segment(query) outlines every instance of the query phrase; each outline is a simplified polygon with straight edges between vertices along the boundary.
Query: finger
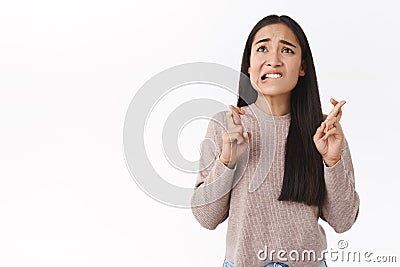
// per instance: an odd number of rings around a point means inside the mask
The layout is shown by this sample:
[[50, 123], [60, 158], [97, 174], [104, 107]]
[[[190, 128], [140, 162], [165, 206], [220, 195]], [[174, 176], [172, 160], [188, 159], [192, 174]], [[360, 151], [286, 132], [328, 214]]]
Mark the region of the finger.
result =
[[325, 120], [326, 127], [325, 127], [324, 131], [325, 133], [330, 129], [332, 128], [335, 122], [335, 119], [337, 118], [333, 117], [332, 118]]
[[[339, 111], [337, 115], [336, 116], [336, 121], [339, 121], [342, 115], [342, 109], [341, 107], [347, 102], [343, 100], [344, 103], [343, 104], [339, 109]], [[337, 106], [335, 105], [339, 103], [339, 102], [332, 98], [331, 97], [331, 103], [335, 106]]]
[[251, 138], [251, 133], [247, 131], [243, 133], [243, 137], [244, 137], [246, 143], [249, 144], [250, 144]]
[[227, 113], [226, 111], [226, 126], [228, 130], [234, 128], [235, 128], [235, 125], [236, 127], [234, 120], [233, 122], [232, 111], [228, 111]]
[[328, 120], [328, 118], [324, 121], [327, 123], [327, 127], [326, 127], [325, 131], [329, 130], [332, 126], [333, 125], [338, 122], [339, 122], [341, 118], [343, 113], [342, 110], [343, 109], [340, 109], [336, 117], [330, 117]]
[[237, 110], [238, 113], [242, 115], [245, 114], [245, 110], [239, 107], [233, 106], [232, 107]]
[[342, 109], [340, 109], [338, 114], [336, 118], [336, 122], [339, 122], [342, 116]]
[[333, 118], [334, 117], [336, 117], [341, 109], [341, 107], [347, 102], [343, 100], [339, 102], [334, 105], [334, 107], [327, 117], [326, 120], [329, 120]]
[[251, 135], [252, 137], [251, 132], [246, 132], [247, 134], [248, 140], [250, 143], [251, 139]]
[[233, 142], [231, 146], [231, 153], [230, 158], [233, 159], [237, 154], [237, 143], [235, 142]]
[[326, 125], [325, 121], [324, 123], [323, 121], [320, 126], [317, 129], [315, 134], [314, 135], [314, 140], [315, 142], [322, 138], [324, 136], [324, 132]]
[[336, 126], [337, 130], [337, 134], [343, 135], [343, 131], [340, 123], [338, 122], [337, 121], [334, 125], [335, 128]]
[[338, 128], [336, 127], [332, 127], [331, 129], [326, 132], [326, 133], [322, 138], [322, 140], [327, 140], [328, 137], [333, 135], [337, 134]]
[[232, 142], [237, 141], [237, 144], [240, 144], [244, 142], [245, 141], [243, 135], [239, 133], [235, 132], [236, 133], [229, 133], [229, 134], [231, 141]]
[[225, 136], [227, 137], [227, 141], [230, 143], [238, 142], [240, 140], [238, 139], [243, 139], [243, 138], [242, 134], [240, 134], [236, 132], [231, 133], [227, 132], [225, 132]]
[[326, 118], [325, 123], [326, 121], [326, 126], [325, 131], [326, 133], [329, 129], [333, 128], [332, 127], [335, 123], [340, 121], [342, 114], [342, 110], [340, 109], [337, 115], [338, 116], [332, 116], [328, 118]]
[[241, 113], [239, 108], [232, 105], [229, 105], [229, 107], [232, 111], [234, 115], [237, 114], [240, 120], [240, 113]]
[[334, 105], [334, 107], [328, 116], [327, 119], [334, 117], [336, 117], [339, 112], [344, 104], [347, 102], [343, 100], [339, 102]]
[[249, 144], [250, 143], [249, 132], [244, 132], [243, 135], [244, 138], [246, 143]]
[[243, 134], [243, 129], [242, 125], [234, 125], [234, 127], [229, 129], [228, 130], [229, 133], [236, 133]]
[[232, 113], [233, 121], [235, 125], [241, 125], [241, 121], [240, 116], [237, 110], [231, 105], [229, 105], [230, 110], [231, 108]]

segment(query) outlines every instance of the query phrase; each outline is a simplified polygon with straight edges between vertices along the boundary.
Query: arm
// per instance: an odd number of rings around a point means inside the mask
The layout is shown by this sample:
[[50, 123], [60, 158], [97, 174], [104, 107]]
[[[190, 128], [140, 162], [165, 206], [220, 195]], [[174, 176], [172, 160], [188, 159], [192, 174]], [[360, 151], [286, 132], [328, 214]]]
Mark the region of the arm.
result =
[[343, 145], [340, 152], [341, 158], [336, 164], [330, 167], [324, 164], [324, 169], [326, 192], [326, 198], [322, 210], [321, 218], [329, 224], [338, 233], [342, 233], [350, 229], [356, 220], [358, 215], [360, 202], [359, 196], [355, 189], [354, 171], [349, 147], [346, 139], [344, 137]]
[[192, 211], [195, 217], [202, 226], [208, 229], [214, 229], [228, 217], [230, 201], [230, 194], [234, 173], [236, 169], [236, 164], [233, 169], [227, 167], [219, 158], [222, 148], [224, 128], [226, 125], [226, 119], [224, 111], [215, 115], [209, 123], [204, 141], [202, 142], [200, 159], [199, 170], [192, 198]]

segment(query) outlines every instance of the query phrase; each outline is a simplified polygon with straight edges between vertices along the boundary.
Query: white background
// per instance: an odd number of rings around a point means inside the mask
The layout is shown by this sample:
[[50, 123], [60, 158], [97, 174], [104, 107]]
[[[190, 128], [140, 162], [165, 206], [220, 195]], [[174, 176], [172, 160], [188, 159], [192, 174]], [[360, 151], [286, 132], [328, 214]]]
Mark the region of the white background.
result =
[[[335, 1], [331, 2], [291, 1], [81, 1], [7, 1], [1, 0], [0, 8], [0, 266], [221, 266], [224, 257], [226, 221], [213, 232], [200, 227], [189, 209], [177, 209], [160, 204], [141, 191], [131, 177], [124, 162], [122, 136], [125, 113], [136, 91], [148, 80], [159, 72], [179, 64], [199, 61], [219, 63], [239, 70], [245, 41], [252, 27], [263, 17], [270, 14], [287, 14], [296, 20], [306, 32], [314, 55], [324, 113], [330, 110], [329, 97], [346, 100], [342, 123], [352, 153], [356, 177], [356, 187], [361, 199], [361, 210], [356, 224], [347, 233], [337, 234], [322, 221], [330, 247], [337, 248], [337, 240], [347, 240], [352, 251], [370, 251], [377, 255], [396, 255], [399, 262], [399, 232], [396, 214], [398, 210], [399, 166], [398, 86], [400, 57], [398, 32], [400, 20], [393, 1]], [[198, 149], [206, 124], [201, 129], [191, 126], [179, 145], [182, 153], [191, 157]], [[378, 266], [373, 263], [352, 263], [334, 262], [329, 266]], [[193, 176], [185, 176], [185, 184], [195, 184]], [[200, 133], [193, 139], [187, 138], [191, 131]], [[393, 266], [397, 264], [387, 263], [379, 266]], [[212, 91], [207, 97], [214, 98]], [[198, 97], [194, 91], [192, 98]]]

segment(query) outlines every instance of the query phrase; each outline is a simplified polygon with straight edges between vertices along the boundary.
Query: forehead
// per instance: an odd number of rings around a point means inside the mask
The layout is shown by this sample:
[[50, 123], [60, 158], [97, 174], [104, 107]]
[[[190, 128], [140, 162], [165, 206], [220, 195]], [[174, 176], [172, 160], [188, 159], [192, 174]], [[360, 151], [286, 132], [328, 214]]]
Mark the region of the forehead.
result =
[[261, 28], [256, 34], [253, 41], [253, 44], [259, 40], [267, 38], [271, 38], [272, 40], [276, 39], [281, 40], [285, 40], [295, 44], [299, 44], [295, 35], [292, 31], [287, 25], [283, 24], [270, 24], [272, 25], [267, 25]]

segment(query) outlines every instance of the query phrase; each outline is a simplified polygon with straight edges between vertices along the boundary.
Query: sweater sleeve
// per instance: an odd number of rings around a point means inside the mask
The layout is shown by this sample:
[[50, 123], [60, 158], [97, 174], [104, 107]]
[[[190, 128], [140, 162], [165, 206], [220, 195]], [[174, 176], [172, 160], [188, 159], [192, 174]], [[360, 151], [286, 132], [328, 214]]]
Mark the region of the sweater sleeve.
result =
[[192, 198], [191, 203], [192, 212], [199, 223], [204, 227], [208, 229], [214, 229], [228, 217], [230, 201], [230, 191], [232, 187], [234, 174], [236, 169], [236, 164], [233, 169], [227, 167], [220, 161], [219, 156], [222, 150], [223, 134], [226, 128], [226, 117], [225, 112], [218, 112], [209, 122], [205, 138], [201, 145], [201, 150], [198, 173]]
[[359, 196], [355, 189], [355, 184], [354, 171], [349, 146], [345, 137], [341, 151], [341, 159], [334, 165], [328, 168], [324, 163], [324, 169], [326, 192], [326, 198], [322, 210], [321, 218], [325, 221], [338, 233], [342, 233], [350, 229], [355, 222], [358, 216], [360, 201]]

